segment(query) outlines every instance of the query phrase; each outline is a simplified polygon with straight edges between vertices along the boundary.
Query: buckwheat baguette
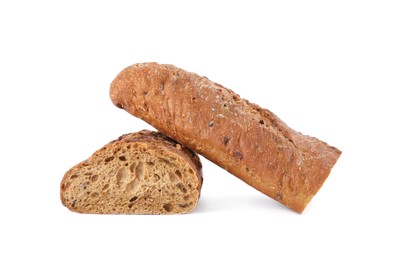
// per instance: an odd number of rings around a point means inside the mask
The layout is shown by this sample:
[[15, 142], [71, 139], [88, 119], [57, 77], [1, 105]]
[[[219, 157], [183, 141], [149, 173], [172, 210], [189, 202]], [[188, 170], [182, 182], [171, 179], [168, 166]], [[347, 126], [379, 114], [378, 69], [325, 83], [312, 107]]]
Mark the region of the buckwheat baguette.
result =
[[271, 112], [241, 98], [230, 90], [205, 78], [170, 65], [163, 65], [155, 63], [144, 63], [131, 66], [123, 70], [112, 82], [110, 90], [110, 97], [115, 105], [144, 120], [162, 132], [212, 161], [253, 187], [297, 212], [301, 213], [323, 184], [340, 155], [340, 151], [315, 138], [301, 134], [288, 127], [284, 122]]
[[201, 166], [200, 160], [195, 153], [165, 136], [160, 133], [145, 130], [137, 133], [124, 135], [95, 152], [89, 159], [76, 165], [65, 174], [61, 184], [61, 199], [63, 204], [72, 211], [83, 213], [112, 214], [162, 214], [185, 213], [192, 211], [196, 206], [199, 198], [202, 183]]

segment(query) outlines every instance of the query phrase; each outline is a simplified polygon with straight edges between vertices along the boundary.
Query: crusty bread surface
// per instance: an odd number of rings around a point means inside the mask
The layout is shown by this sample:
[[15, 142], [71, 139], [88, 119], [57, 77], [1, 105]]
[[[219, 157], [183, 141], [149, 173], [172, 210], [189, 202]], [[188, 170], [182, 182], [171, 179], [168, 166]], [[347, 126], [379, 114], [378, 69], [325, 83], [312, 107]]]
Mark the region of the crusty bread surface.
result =
[[122, 108], [131, 114], [144, 120], [168, 136], [209, 159], [253, 187], [297, 212], [301, 213], [323, 184], [341, 153], [338, 149], [316, 138], [301, 134], [288, 127], [283, 121], [270, 111], [241, 98], [233, 91], [196, 74], [182, 70], [172, 65], [165, 65], [154, 63], [143, 63], [133, 65], [121, 71], [111, 84], [110, 95], [112, 101], [117, 107]]
[[78, 164], [66, 172], [61, 183], [61, 202], [70, 210], [82, 213], [109, 214], [165, 214], [188, 213], [195, 209], [199, 199], [202, 182], [201, 164], [197, 155], [192, 151], [158, 132], [144, 130], [137, 133], [124, 135], [95, 152], [89, 159]]

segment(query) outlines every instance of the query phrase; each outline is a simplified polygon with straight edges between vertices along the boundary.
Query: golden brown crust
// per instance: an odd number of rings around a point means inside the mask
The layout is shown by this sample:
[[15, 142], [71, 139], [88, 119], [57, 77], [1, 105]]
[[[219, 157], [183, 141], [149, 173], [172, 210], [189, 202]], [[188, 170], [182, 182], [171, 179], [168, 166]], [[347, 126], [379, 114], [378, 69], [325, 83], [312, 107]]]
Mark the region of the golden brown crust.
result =
[[293, 130], [271, 112], [241, 98], [232, 91], [193, 73], [187, 72], [172, 65], [163, 65], [155, 63], [144, 63], [131, 66], [123, 70], [111, 84], [110, 94], [112, 101], [115, 105], [144, 120], [168, 136], [183, 144], [224, 168], [248, 184], [299, 213], [301, 213], [323, 184], [340, 155], [340, 151], [315, 138], [301, 134]]

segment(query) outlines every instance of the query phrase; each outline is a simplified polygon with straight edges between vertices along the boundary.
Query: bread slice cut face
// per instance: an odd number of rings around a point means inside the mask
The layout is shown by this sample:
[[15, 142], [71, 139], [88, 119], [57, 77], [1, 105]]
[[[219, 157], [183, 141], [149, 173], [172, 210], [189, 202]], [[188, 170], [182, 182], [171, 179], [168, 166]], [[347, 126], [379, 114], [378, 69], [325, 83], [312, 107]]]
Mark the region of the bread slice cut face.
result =
[[201, 164], [198, 156], [192, 151], [158, 132], [144, 130], [137, 133], [123, 135], [118, 139], [111, 142], [96, 152], [88, 159], [78, 164], [66, 172], [61, 183], [61, 200], [64, 206], [73, 211], [82, 213], [103, 214], [173, 214], [188, 213], [195, 209], [199, 199], [202, 183], [202, 177]]

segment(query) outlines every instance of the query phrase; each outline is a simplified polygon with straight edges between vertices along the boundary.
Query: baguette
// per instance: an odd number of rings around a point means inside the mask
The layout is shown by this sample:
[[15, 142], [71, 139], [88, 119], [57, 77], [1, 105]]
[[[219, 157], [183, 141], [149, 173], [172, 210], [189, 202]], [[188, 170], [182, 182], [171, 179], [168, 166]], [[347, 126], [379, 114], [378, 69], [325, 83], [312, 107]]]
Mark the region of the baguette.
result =
[[241, 98], [232, 91], [206, 78], [183, 70], [171, 65], [163, 65], [155, 63], [142, 63], [128, 67], [119, 73], [111, 84], [110, 93], [111, 100], [116, 106], [145, 121], [165, 134], [222, 167], [251, 186], [299, 213], [303, 211], [312, 198], [320, 189], [340, 155], [341, 151], [313, 137], [304, 135], [291, 129], [280, 119], [270, 111]]
[[95, 152], [89, 159], [76, 165], [65, 174], [61, 184], [61, 200], [64, 206], [73, 211], [84, 213], [109, 214], [165, 214], [186, 213], [191, 211], [196, 207], [200, 194], [202, 183], [201, 162], [196, 154], [160, 133], [144, 130], [137, 133], [124, 135]]

